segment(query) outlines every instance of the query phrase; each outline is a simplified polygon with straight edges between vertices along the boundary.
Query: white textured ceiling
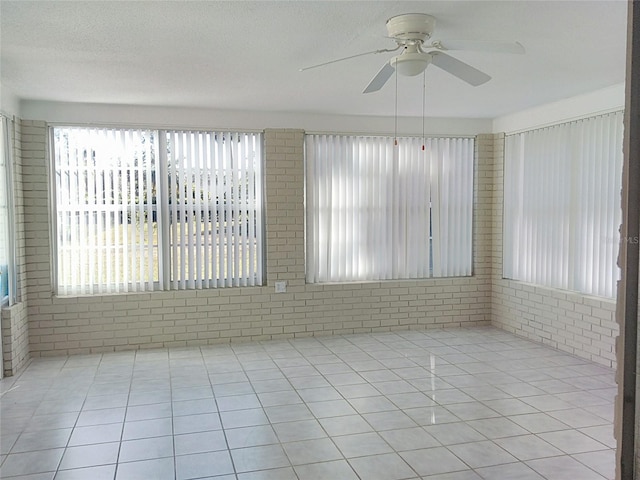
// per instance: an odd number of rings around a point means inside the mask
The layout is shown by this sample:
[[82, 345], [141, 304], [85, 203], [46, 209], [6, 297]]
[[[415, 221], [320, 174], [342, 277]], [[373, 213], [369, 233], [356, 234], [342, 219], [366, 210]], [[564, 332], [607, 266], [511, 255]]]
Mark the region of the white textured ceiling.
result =
[[[28, 1], [0, 0], [1, 83], [20, 98], [53, 101], [196, 107], [237, 110], [369, 115], [394, 115], [395, 80], [388, 83], [382, 91], [366, 95], [359, 93], [392, 54], [371, 55], [304, 72], [297, 71], [302, 67], [366, 51], [396, 46], [386, 37], [385, 21], [394, 14], [422, 12], [437, 17], [434, 39], [518, 41], [526, 47], [526, 55], [465, 52], [450, 53], [494, 77], [487, 84], [474, 88], [431, 65], [427, 71], [426, 115], [441, 117], [491, 118], [624, 82], [627, 1], [515, 1], [260, 1]], [[422, 77], [399, 77], [398, 114], [422, 115]]]

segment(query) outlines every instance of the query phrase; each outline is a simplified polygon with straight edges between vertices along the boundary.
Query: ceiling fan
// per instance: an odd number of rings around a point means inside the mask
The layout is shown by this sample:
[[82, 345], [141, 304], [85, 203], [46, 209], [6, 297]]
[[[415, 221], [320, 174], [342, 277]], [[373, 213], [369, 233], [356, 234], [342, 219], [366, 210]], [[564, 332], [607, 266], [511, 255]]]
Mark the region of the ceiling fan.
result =
[[435, 18], [429, 14], [414, 13], [395, 16], [386, 21], [388, 36], [396, 42], [396, 48], [390, 49], [380, 49], [334, 60], [301, 69], [303, 71], [362, 56], [381, 53], [394, 52], [402, 49], [401, 53], [390, 59], [374, 77], [362, 93], [370, 93], [380, 90], [391, 77], [396, 70], [400, 75], [411, 76], [417, 75], [425, 71], [429, 64], [433, 64], [473, 86], [481, 85], [492, 79], [489, 75], [445, 53], [450, 50], [469, 50], [521, 54], [525, 53], [524, 47], [519, 42], [509, 43], [454, 41], [433, 41], [427, 45], [425, 42], [430, 39], [435, 27]]

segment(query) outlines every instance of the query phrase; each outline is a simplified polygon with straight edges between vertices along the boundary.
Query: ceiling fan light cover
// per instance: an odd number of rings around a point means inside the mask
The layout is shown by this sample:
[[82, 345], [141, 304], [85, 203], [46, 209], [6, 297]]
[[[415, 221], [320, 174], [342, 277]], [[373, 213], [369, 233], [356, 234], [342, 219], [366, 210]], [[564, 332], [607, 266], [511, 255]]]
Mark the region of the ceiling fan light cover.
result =
[[405, 76], [415, 76], [423, 72], [431, 62], [431, 55], [423, 53], [409, 53], [405, 52], [404, 54], [397, 56], [390, 61], [391, 65], [396, 68], [398, 73]]

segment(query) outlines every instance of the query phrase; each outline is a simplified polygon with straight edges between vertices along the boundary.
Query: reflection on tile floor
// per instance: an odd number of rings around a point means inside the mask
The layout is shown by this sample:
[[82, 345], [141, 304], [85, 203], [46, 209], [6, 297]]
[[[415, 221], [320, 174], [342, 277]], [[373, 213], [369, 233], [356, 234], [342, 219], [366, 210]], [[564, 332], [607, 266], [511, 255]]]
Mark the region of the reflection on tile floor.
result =
[[304, 339], [182, 349], [137, 351], [35, 360], [21, 375], [1, 381], [0, 442], [0, 478], [39, 480], [146, 480], [210, 478], [220, 480], [395, 480], [406, 479], [455, 480], [614, 479], [615, 444], [612, 432], [613, 404], [615, 394], [614, 371], [491, 328], [399, 332]]

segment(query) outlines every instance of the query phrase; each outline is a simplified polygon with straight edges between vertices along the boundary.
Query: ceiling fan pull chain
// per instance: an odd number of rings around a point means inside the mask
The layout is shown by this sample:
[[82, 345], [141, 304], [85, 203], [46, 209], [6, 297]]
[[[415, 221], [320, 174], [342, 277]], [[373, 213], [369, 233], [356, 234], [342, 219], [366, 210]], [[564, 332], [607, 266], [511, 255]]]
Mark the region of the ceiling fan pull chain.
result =
[[398, 72], [396, 68], [395, 73], [395, 100], [394, 123], [394, 145], [397, 146], [398, 144], [397, 138], [398, 124]]
[[422, 115], [422, 137], [423, 141], [422, 146], [422, 151], [425, 151], [425, 145], [426, 141], [425, 136], [425, 126], [426, 104], [426, 69], [423, 73], [423, 82]]

